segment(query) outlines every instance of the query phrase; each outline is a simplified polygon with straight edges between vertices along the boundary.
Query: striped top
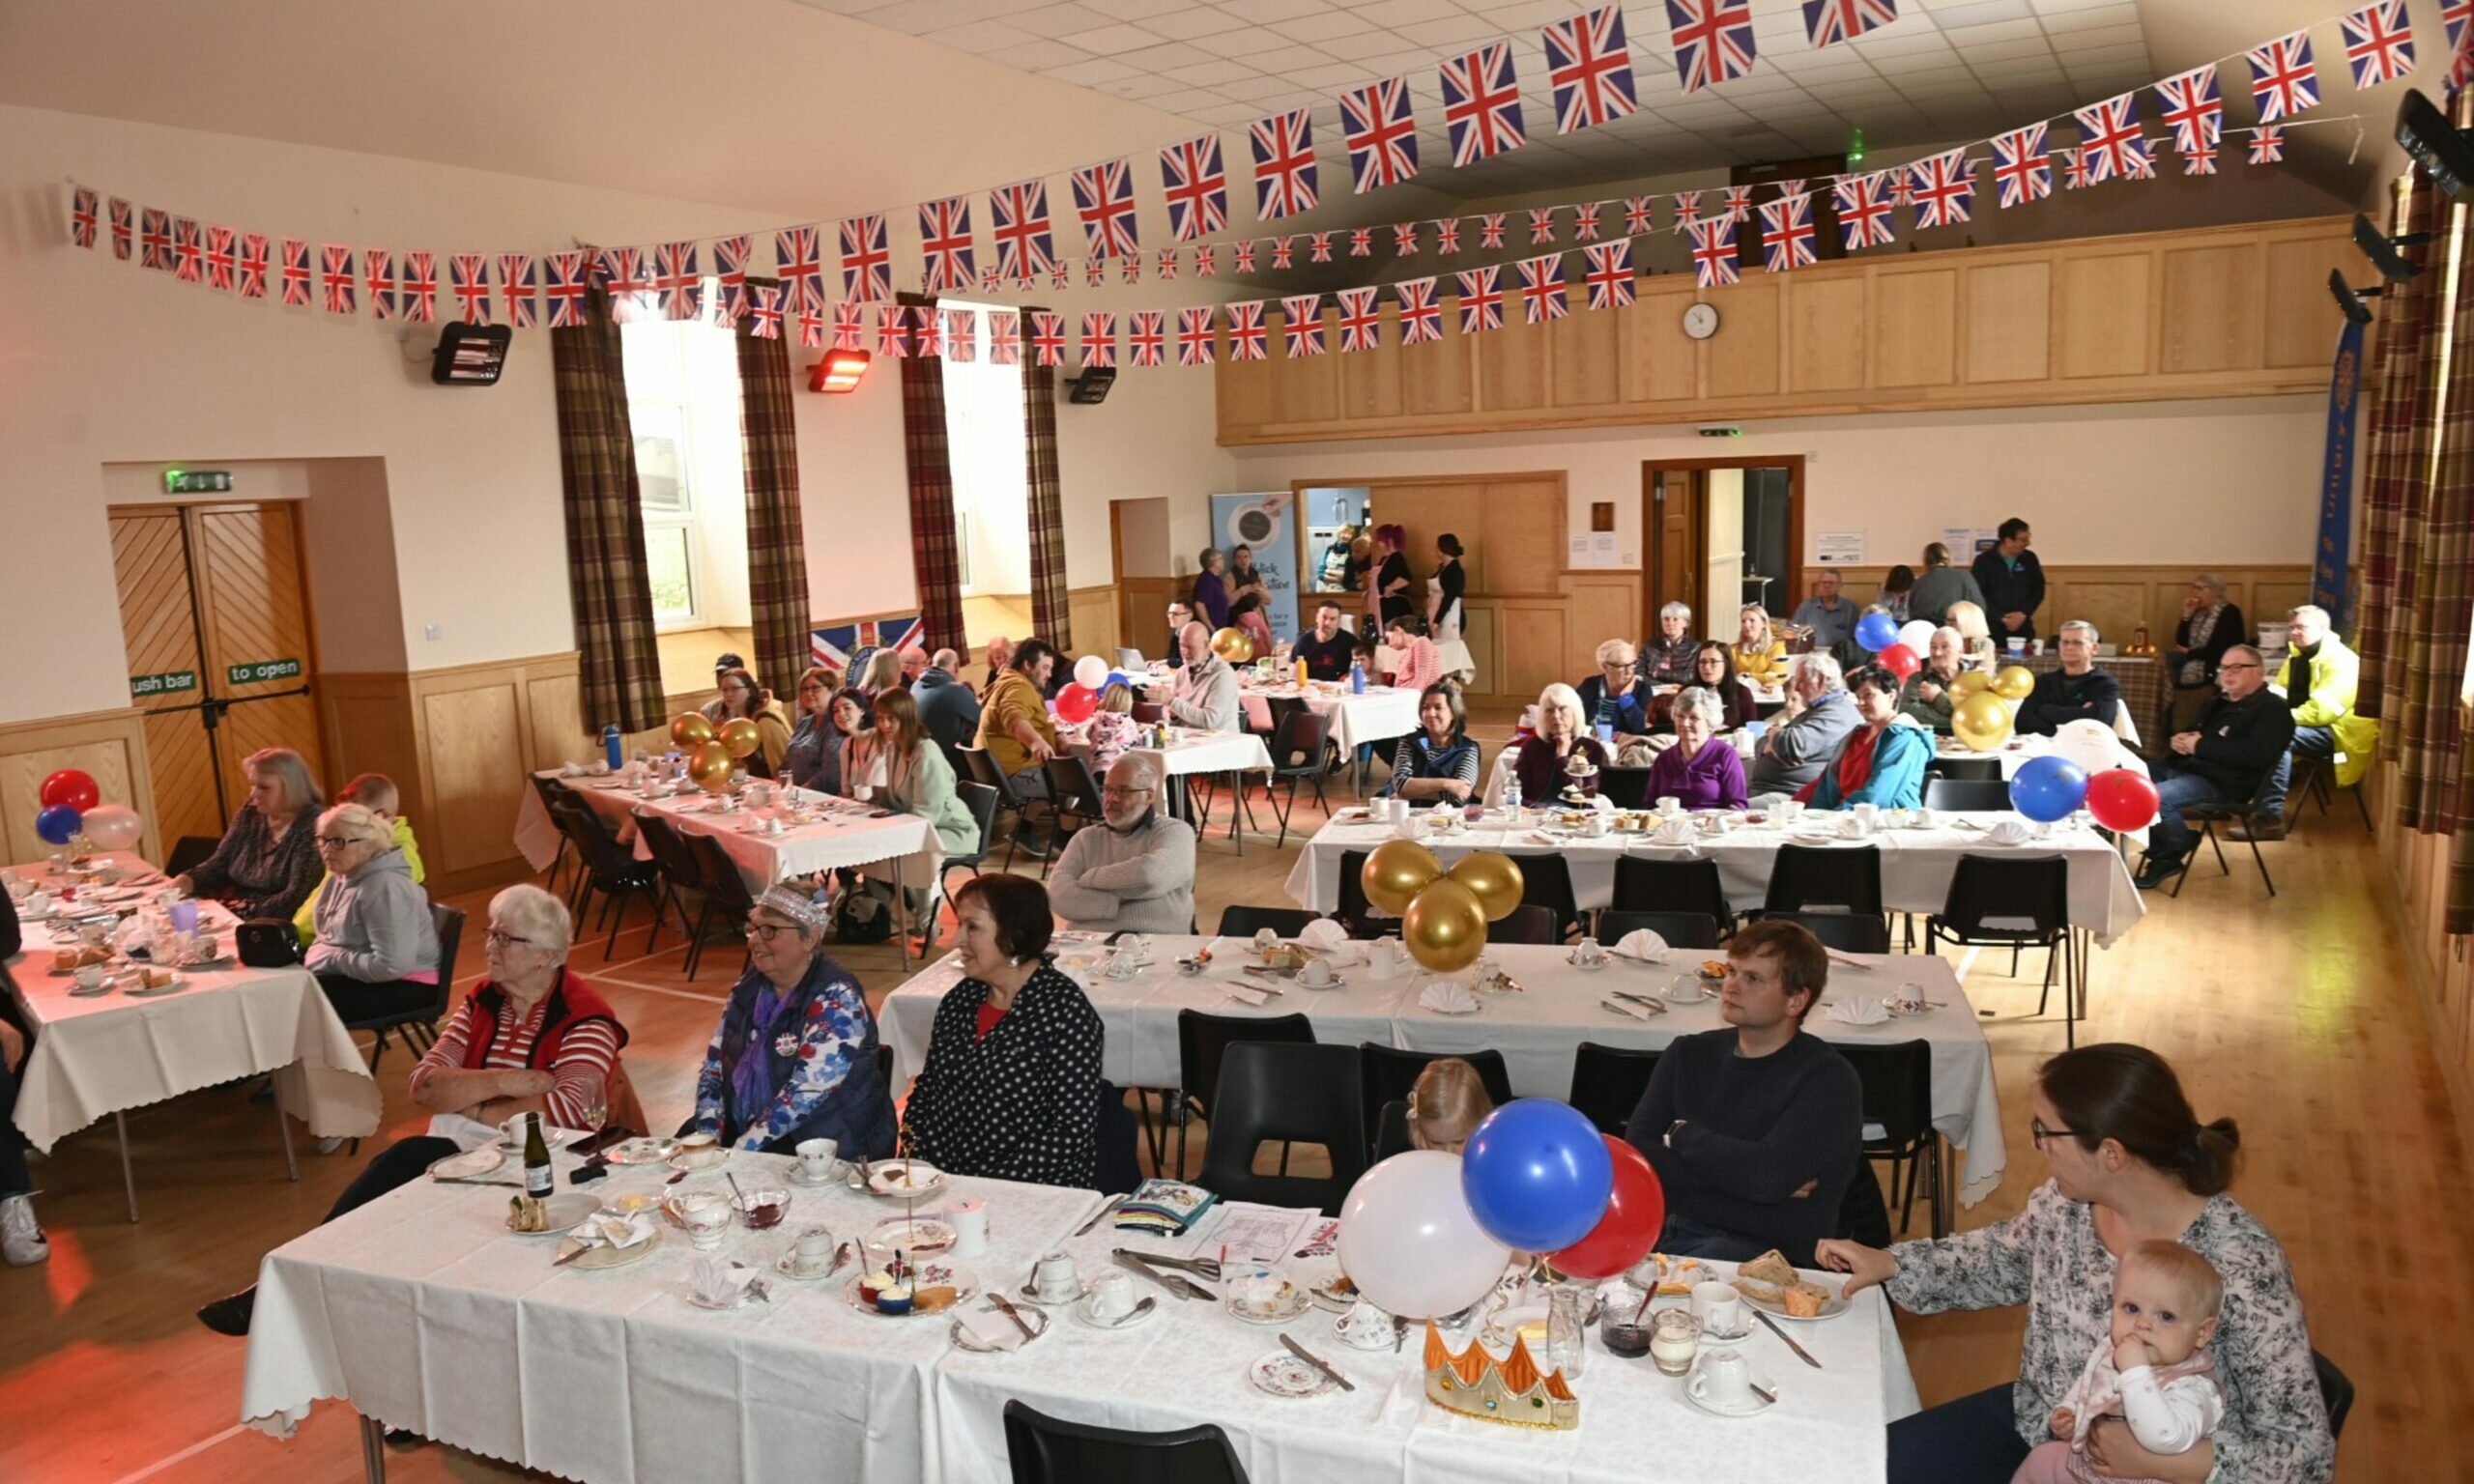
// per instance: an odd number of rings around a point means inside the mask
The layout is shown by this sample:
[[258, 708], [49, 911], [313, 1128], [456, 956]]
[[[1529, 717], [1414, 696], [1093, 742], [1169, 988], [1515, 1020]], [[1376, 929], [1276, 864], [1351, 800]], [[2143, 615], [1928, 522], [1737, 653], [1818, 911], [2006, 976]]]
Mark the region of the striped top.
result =
[[[595, 1019], [576, 1024], [561, 1041], [557, 1058], [548, 1069], [556, 1080], [546, 1099], [546, 1120], [553, 1127], [590, 1128], [585, 1110], [604, 1103], [618, 1049], [617, 1029], [610, 1021]], [[550, 997], [546, 996], [520, 1021], [503, 1020], [484, 1055], [483, 1067], [494, 1070], [526, 1070]], [[469, 997], [457, 1007], [444, 1031], [413, 1070], [412, 1081], [415, 1088], [433, 1071], [462, 1069], [473, 1031], [472, 1002]]]

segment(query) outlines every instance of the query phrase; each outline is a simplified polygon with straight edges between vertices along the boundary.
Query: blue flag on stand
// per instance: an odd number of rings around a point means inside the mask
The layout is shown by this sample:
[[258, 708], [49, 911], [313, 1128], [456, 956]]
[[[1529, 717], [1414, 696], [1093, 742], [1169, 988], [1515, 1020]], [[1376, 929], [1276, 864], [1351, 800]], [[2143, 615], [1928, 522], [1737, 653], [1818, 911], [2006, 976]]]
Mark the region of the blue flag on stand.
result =
[[2348, 321], [2342, 332], [2333, 369], [2311, 600], [2329, 614], [2332, 631], [2344, 632], [2346, 616], [2356, 413], [2361, 377], [2362, 326]]

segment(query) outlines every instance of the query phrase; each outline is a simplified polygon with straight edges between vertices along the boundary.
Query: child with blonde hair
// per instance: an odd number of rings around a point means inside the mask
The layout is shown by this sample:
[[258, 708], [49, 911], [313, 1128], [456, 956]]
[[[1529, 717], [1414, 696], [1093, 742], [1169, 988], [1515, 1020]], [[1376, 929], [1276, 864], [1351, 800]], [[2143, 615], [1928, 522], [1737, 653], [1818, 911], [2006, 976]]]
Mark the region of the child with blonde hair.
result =
[[2033, 1448], [2011, 1484], [2095, 1484], [2114, 1476], [2095, 1472], [2087, 1454], [2087, 1439], [2099, 1416], [2121, 1415], [2139, 1445], [2156, 1454], [2184, 1454], [2211, 1435], [2226, 1412], [2207, 1346], [2216, 1332], [2223, 1293], [2222, 1278], [2204, 1256], [2174, 1241], [2147, 1240], [2121, 1255], [2114, 1280], [2111, 1337], [2096, 1346], [2084, 1370], [2048, 1420], [2053, 1440]]

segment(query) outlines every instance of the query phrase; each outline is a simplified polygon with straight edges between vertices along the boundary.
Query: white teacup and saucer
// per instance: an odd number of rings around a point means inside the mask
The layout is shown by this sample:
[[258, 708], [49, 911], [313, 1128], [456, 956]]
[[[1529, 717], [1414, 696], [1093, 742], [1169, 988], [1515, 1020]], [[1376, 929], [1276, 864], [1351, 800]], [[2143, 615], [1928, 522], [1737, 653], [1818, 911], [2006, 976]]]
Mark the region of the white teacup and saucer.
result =
[[1703, 1351], [1683, 1386], [1685, 1396], [1695, 1407], [1717, 1415], [1733, 1417], [1751, 1416], [1769, 1408], [1777, 1388], [1768, 1377], [1756, 1374], [1740, 1353], [1729, 1348]]

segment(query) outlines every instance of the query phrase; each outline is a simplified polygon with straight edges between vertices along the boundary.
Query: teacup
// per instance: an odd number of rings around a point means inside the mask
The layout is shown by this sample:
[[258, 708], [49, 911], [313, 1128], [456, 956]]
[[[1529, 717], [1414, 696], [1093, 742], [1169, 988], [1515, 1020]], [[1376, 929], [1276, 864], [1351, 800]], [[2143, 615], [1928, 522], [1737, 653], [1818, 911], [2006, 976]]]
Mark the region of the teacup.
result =
[[1869, 833], [1878, 826], [1880, 812], [1879, 806], [1869, 802], [1859, 802], [1851, 807], [1851, 813], [1858, 821], [1865, 832]]
[[87, 965], [74, 970], [74, 982], [79, 989], [90, 991], [101, 988], [105, 976], [104, 970], [99, 965]]
[[1277, 1308], [1289, 1286], [1287, 1281], [1277, 1270], [1267, 1266], [1256, 1266], [1236, 1274], [1227, 1285], [1230, 1295], [1241, 1306], [1258, 1311], [1268, 1311]]
[[1803, 802], [1791, 798], [1780, 802], [1774, 811], [1783, 822], [1791, 825], [1798, 821], [1805, 811], [1806, 807]]
[[1935, 812], [1931, 808], [1919, 807], [1912, 811], [1911, 816], [1914, 827], [1921, 829], [1929, 829], [1937, 826], [1938, 821]]
[[53, 899], [49, 893], [42, 890], [33, 890], [24, 897], [22, 904], [25, 913], [30, 916], [39, 916], [48, 913], [52, 905]]
[[1126, 952], [1121, 946], [1108, 959], [1105, 972], [1107, 977], [1112, 980], [1129, 980], [1138, 976], [1142, 967], [1137, 959]]
[[1867, 835], [1869, 829], [1868, 822], [1863, 818], [1852, 813], [1841, 817], [1837, 826], [1837, 832], [1841, 837], [1849, 839], [1861, 839]]
[[1375, 979], [1389, 979], [1399, 971], [1403, 952], [1402, 945], [1396, 937], [1386, 935], [1369, 945], [1367, 951], [1369, 970]]
[[1700, 1399], [1713, 1406], [1724, 1408], [1742, 1406], [1753, 1398], [1749, 1365], [1738, 1351], [1723, 1348], [1703, 1353], [1694, 1366], [1689, 1384]]
[[1584, 816], [1580, 832], [1587, 838], [1602, 838], [1609, 834], [1612, 827], [1611, 815], [1602, 811], [1593, 810]]
[[1603, 962], [1608, 953], [1600, 942], [1593, 936], [1585, 936], [1574, 950], [1574, 957], [1579, 963], [1596, 964]]
[[1663, 817], [1672, 817], [1681, 813], [1682, 809], [1680, 798], [1676, 796], [1659, 796], [1654, 802], [1655, 812]]
[[1329, 960], [1321, 957], [1310, 958], [1300, 968], [1299, 981], [1308, 987], [1320, 988], [1329, 987], [1337, 982], [1337, 974]]
[[734, 1213], [731, 1199], [717, 1192], [705, 1191], [680, 1197], [676, 1204], [680, 1221], [689, 1234], [692, 1246], [698, 1250], [712, 1250], [720, 1245]]
[[1279, 945], [1279, 935], [1276, 929], [1269, 928], [1262, 928], [1257, 930], [1252, 939], [1253, 946], [1258, 953], [1267, 953]]
[[1108, 1270], [1095, 1275], [1088, 1290], [1091, 1317], [1104, 1322], [1116, 1322], [1131, 1314], [1136, 1303], [1130, 1274], [1120, 1270]]
[[830, 1179], [838, 1159], [838, 1143], [835, 1139], [819, 1137], [799, 1141], [794, 1147], [794, 1152], [800, 1160], [802, 1172], [811, 1179], [820, 1180]]
[[1033, 1270], [1032, 1286], [1038, 1297], [1047, 1301], [1066, 1301], [1075, 1298], [1079, 1291], [1079, 1273], [1074, 1259], [1062, 1250], [1051, 1252], [1039, 1259]]
[[1712, 1281], [1693, 1285], [1690, 1296], [1691, 1311], [1700, 1322], [1705, 1333], [1715, 1339], [1731, 1338], [1742, 1333], [1744, 1322], [1740, 1293], [1729, 1284]]
[[825, 1228], [812, 1227], [801, 1232], [794, 1243], [793, 1266], [801, 1270], [812, 1271], [831, 1263], [837, 1246], [833, 1234]]
[[694, 1131], [677, 1136], [677, 1145], [681, 1153], [692, 1153], [715, 1148], [719, 1141], [715, 1134], [704, 1131]]

